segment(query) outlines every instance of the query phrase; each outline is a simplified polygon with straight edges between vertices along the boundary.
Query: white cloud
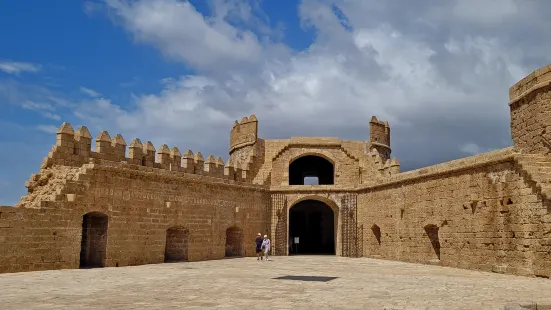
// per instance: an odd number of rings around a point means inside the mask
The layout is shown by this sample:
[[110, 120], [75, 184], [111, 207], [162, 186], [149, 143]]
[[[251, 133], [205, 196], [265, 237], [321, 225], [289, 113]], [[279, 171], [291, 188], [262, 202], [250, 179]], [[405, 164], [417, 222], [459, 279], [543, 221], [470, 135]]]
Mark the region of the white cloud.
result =
[[29, 100], [27, 100], [23, 102], [22, 101], [21, 106], [22, 108], [30, 110], [47, 110], [52, 111], [55, 109], [54, 108], [51, 104], [42, 102], [36, 102]]
[[0, 61], [0, 70], [5, 72], [9, 74], [18, 75], [22, 72], [37, 72], [40, 70], [40, 66], [35, 64], [22, 62], [8, 61]]
[[93, 98], [98, 97], [102, 95], [98, 92], [89, 88], [84, 87], [80, 87], [80, 91], [85, 94]]
[[37, 125], [35, 128], [40, 131], [47, 132], [45, 133], [51, 134], [55, 134], [58, 128], [54, 126], [50, 125]]
[[252, 31], [234, 26], [227, 20], [249, 21], [253, 18], [249, 15], [251, 8], [246, 2], [235, 0], [218, 0], [212, 1], [214, 14], [208, 18], [200, 14], [189, 1], [169, 0], [158, 0], [154, 1], [140, 0], [131, 2], [119, 0], [105, 0], [109, 7], [115, 14], [115, 20], [123, 24], [137, 41], [155, 46], [165, 55], [170, 58], [185, 62], [200, 69], [217, 69], [221, 67], [258, 63], [263, 60], [263, 45]]
[[493, 150], [494, 149], [481, 147], [474, 143], [468, 143], [466, 144], [465, 144], [460, 147], [460, 151], [461, 151], [470, 155], [473, 155], [481, 153], [489, 152]]
[[57, 121], [61, 120], [61, 114], [65, 114], [63, 110], [72, 109], [74, 105], [71, 101], [65, 98], [63, 94], [58, 94], [43, 86], [20, 82], [14, 79], [6, 79], [4, 80], [0, 80], [0, 104], [5, 104], [10, 105], [37, 113], [46, 119]]
[[[221, 154], [227, 152], [227, 140], [233, 120], [252, 113], [257, 114], [262, 138], [280, 138], [295, 135], [339, 136], [348, 139], [367, 139], [371, 114], [391, 123], [393, 145], [403, 164], [413, 166], [501, 147], [510, 143], [508, 105], [508, 87], [537, 67], [551, 62], [551, 55], [533, 51], [546, 47], [550, 38], [543, 28], [539, 17], [549, 4], [541, 4], [538, 10], [533, 2], [523, 7], [512, 1], [498, 10], [478, 12], [479, 16], [466, 20], [467, 8], [458, 1], [436, 5], [427, 0], [412, 5], [405, 1], [385, 2], [370, 0], [331, 1], [327, 0], [302, 0], [298, 11], [303, 25], [316, 29], [316, 40], [305, 50], [291, 53], [278, 42], [264, 42], [254, 35], [254, 29], [242, 29], [229, 22], [230, 17], [245, 21], [251, 17], [229, 5], [237, 1], [214, 1], [217, 10], [209, 19], [201, 15], [189, 2], [172, 0], [126, 2], [106, 0], [126, 29], [140, 42], [155, 46], [161, 53], [196, 68], [197, 75], [166, 78], [162, 93], [135, 95], [134, 109], [126, 110], [107, 99], [88, 102], [80, 106], [76, 113], [97, 126], [153, 139], [155, 143], [174, 143], [186, 149], [188, 144]], [[495, 21], [510, 20], [518, 30], [517, 38], [524, 46], [511, 41], [511, 34]], [[526, 35], [522, 29], [530, 29], [535, 36]], [[335, 15], [335, 4], [343, 14]]]
[[43, 117], [54, 120], [58, 121], [61, 120], [61, 116], [58, 115], [53, 113], [48, 112], [44, 112], [42, 113]]

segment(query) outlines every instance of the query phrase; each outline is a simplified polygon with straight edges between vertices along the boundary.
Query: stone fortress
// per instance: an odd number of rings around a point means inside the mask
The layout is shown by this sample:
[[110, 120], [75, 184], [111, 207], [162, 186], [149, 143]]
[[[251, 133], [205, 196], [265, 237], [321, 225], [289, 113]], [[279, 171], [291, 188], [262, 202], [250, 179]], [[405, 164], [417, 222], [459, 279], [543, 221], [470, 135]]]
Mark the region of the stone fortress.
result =
[[219, 259], [228, 256], [254, 256], [254, 239], [259, 231], [271, 237], [273, 255], [330, 254], [347, 257], [368, 257], [549, 278], [551, 271], [551, 65], [532, 73], [510, 88], [511, 133], [514, 145], [508, 148], [402, 173], [398, 159], [391, 159], [390, 125], [373, 117], [370, 122], [369, 141], [349, 141], [332, 138], [295, 137], [283, 140], [265, 140], [258, 137], [258, 121], [254, 115], [235, 122], [230, 134], [230, 158], [225, 164], [221, 159], [187, 151], [182, 155], [178, 149], [163, 145], [157, 150], [152, 143], [134, 139], [128, 146], [121, 135], [111, 136], [103, 130], [97, 137], [92, 151], [92, 137], [86, 126], [75, 130], [65, 122], [57, 132], [56, 144], [41, 165], [39, 173], [31, 176], [26, 185], [28, 192], [15, 207], [0, 207], [0, 272], [92, 267], [113, 267], [179, 261], [193, 261]]

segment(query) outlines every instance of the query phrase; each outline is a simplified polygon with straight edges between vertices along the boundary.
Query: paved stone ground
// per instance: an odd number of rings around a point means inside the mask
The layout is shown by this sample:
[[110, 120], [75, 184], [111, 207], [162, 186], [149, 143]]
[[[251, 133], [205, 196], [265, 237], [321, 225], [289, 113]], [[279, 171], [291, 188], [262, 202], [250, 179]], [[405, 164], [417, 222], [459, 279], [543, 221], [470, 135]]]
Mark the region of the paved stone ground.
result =
[[[4, 274], [0, 274], [0, 309], [198, 309], [215, 308], [238, 309], [501, 309], [507, 302], [530, 301], [551, 301], [551, 280], [497, 274], [431, 266], [362, 258], [355, 259], [326, 256], [297, 256], [293, 257], [275, 257], [269, 262], [257, 262], [255, 258], [243, 258], [212, 261], [82, 270], [66, 270]], [[291, 280], [277, 280], [272, 278], [287, 276], [326, 276], [339, 278], [326, 282], [311, 282]]]

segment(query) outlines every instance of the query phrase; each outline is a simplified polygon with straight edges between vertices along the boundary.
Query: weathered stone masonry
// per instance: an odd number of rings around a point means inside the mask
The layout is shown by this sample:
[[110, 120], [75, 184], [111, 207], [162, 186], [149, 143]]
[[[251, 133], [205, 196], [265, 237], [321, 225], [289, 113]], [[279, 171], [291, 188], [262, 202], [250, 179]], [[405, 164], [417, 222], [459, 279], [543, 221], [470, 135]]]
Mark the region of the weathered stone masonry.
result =
[[[258, 121], [254, 115], [235, 122], [230, 134], [230, 158], [225, 164], [221, 159], [187, 151], [182, 155], [178, 149], [162, 145], [157, 151], [152, 143], [134, 139], [128, 147], [123, 137], [117, 134], [113, 139], [105, 130], [97, 136], [92, 152], [92, 137], [85, 126], [75, 130], [65, 122], [57, 133], [56, 144], [43, 163], [38, 174], [32, 176], [26, 185], [29, 192], [16, 207], [0, 207], [0, 272], [89, 267], [109, 267], [180, 261], [192, 261], [254, 255], [253, 241], [257, 232], [270, 234], [273, 255], [287, 255], [295, 252], [293, 237], [297, 230], [291, 212], [294, 206], [316, 200], [329, 208], [333, 217], [311, 224], [332, 223], [333, 231], [323, 231], [326, 237], [320, 245], [333, 247], [333, 253], [340, 256], [380, 258], [539, 277], [551, 277], [551, 155], [551, 65], [532, 73], [510, 88], [511, 132], [515, 146], [400, 174], [399, 160], [390, 157], [390, 125], [373, 117], [370, 121], [370, 132], [368, 141], [347, 141], [329, 137], [295, 137], [279, 140], [265, 140], [258, 137]], [[291, 177], [295, 181], [316, 176], [324, 185], [290, 185]]]

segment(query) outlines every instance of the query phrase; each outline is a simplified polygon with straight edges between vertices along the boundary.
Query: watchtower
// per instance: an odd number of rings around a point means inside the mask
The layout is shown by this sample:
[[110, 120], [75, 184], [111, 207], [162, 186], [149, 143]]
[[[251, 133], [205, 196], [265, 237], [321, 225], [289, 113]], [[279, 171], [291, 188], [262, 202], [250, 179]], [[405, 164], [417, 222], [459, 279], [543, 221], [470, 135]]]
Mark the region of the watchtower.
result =
[[384, 122], [380, 121], [373, 115], [370, 121], [370, 149], [376, 149], [384, 162], [390, 158], [391, 151], [390, 144], [390, 128], [388, 122]]

